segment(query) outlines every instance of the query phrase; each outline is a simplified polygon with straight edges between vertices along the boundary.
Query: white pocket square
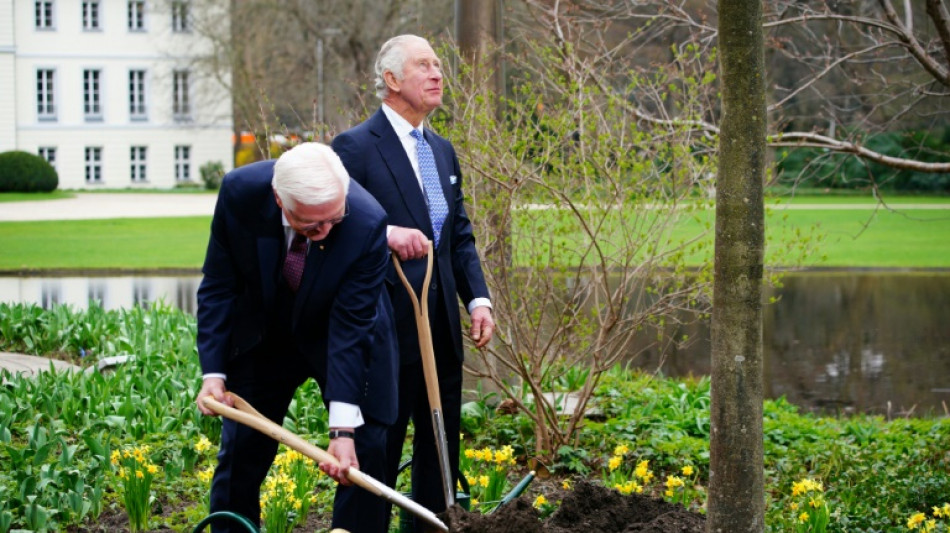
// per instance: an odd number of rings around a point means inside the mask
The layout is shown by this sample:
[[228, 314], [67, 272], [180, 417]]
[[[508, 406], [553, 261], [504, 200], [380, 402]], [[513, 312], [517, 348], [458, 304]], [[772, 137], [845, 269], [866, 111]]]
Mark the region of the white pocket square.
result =
[[457, 182], [457, 178], [455, 175], [451, 175], [449, 178], [450, 182], [451, 185], [455, 185]]

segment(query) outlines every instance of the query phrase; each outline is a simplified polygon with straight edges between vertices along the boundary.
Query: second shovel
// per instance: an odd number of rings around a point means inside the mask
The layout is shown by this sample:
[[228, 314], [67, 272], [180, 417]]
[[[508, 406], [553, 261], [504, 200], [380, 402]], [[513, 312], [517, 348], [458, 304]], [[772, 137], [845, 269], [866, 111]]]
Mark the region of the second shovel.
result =
[[412, 302], [416, 321], [424, 376], [431, 414], [436, 446], [438, 454], [444, 493], [447, 508], [455, 504], [455, 490], [448, 453], [448, 449], [433, 345], [428, 314], [428, 300], [427, 296], [432, 274], [434, 249], [433, 244], [430, 240], [428, 244], [427, 267], [421, 293], [421, 303], [401, 267], [400, 261], [394, 253], [392, 257], [397, 272], [403, 284], [409, 292]]

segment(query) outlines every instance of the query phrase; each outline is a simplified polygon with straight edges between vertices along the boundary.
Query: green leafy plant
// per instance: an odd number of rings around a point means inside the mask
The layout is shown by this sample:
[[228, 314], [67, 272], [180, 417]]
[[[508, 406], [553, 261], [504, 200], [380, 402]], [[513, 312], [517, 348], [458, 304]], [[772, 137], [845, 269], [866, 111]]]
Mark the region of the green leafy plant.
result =
[[151, 490], [153, 480], [159, 469], [147, 456], [149, 449], [148, 445], [144, 445], [117, 450], [112, 453], [111, 462], [114, 468], [121, 498], [130, 521], [130, 529], [133, 533], [146, 529], [151, 512], [153, 497]]

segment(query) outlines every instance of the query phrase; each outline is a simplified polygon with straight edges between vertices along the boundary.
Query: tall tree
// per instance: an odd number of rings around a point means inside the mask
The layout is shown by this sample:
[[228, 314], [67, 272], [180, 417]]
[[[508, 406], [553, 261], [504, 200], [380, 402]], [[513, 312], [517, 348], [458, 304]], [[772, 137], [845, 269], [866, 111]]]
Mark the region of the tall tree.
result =
[[712, 326], [712, 358], [710, 436], [710, 480], [706, 531], [759, 532], [764, 530], [762, 307], [761, 303], [764, 259], [764, 207], [763, 188], [766, 160], [766, 116], [764, 55], [761, 0], [719, 0], [719, 35], [722, 105], [719, 152], [720, 160], [716, 190], [716, 210]]

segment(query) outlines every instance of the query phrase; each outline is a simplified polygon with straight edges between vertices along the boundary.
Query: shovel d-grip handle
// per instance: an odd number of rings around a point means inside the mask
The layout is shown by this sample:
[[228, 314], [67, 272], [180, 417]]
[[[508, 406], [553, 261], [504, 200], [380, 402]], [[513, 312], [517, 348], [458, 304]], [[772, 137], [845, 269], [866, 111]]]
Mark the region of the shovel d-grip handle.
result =
[[[318, 462], [326, 462], [339, 466], [337, 458], [328, 452], [314, 445], [265, 417], [239, 396], [233, 393], [227, 392], [234, 404], [233, 408], [215, 400], [211, 395], [201, 398], [202, 404], [208, 409], [220, 415], [253, 428]], [[414, 501], [354, 467], [350, 467], [347, 471], [346, 477], [356, 485], [412, 513], [442, 531], [447, 532], [448, 528], [434, 513]]]
[[434, 247], [432, 241], [428, 241], [427, 267], [422, 287], [421, 296], [417, 296], [411, 284], [405, 275], [398, 257], [393, 253], [392, 258], [397, 274], [410, 295], [416, 320], [422, 364], [428, 399], [431, 411], [432, 423], [442, 478], [444, 494], [447, 508], [455, 504], [455, 490], [448, 453], [448, 449], [433, 344], [428, 313], [428, 294], [433, 268]]

